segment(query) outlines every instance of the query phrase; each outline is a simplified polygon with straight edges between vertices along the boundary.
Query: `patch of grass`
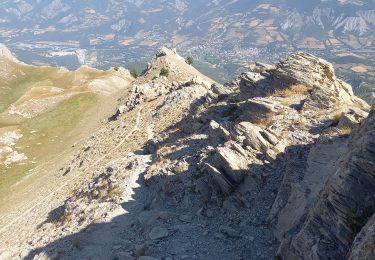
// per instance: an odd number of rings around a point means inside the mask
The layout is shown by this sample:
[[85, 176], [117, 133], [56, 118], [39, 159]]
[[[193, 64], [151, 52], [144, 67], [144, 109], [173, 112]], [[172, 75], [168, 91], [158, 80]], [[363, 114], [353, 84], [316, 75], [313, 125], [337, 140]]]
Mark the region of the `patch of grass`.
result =
[[45, 80], [45, 76], [40, 72], [35, 72], [35, 74], [31, 75], [20, 76], [6, 83], [0, 87], [0, 113], [6, 110], [11, 104], [15, 102], [29, 89], [39, 82], [43, 82]]
[[133, 68], [130, 72], [130, 73], [134, 78], [138, 78], [140, 74], [138, 70], [134, 69]]
[[169, 71], [167, 68], [162, 68], [160, 71], [160, 76], [163, 76], [168, 77], [170, 72]]
[[[52, 110], [32, 119], [27, 121], [21, 125], [22, 132], [24, 137], [19, 145], [25, 147], [27, 144], [32, 149], [25, 149], [25, 152], [29, 155], [33, 155], [33, 157], [44, 157], [49, 154], [59, 153], [62, 144], [58, 141], [62, 139], [65, 143], [65, 139], [70, 137], [69, 135], [71, 130], [75, 127], [82, 118], [85, 112], [91, 108], [97, 101], [96, 95], [91, 93], [86, 93], [84, 94], [80, 94], [62, 102]], [[36, 134], [30, 134], [31, 131], [36, 131]]]
[[304, 95], [308, 94], [308, 90], [307, 87], [301, 84], [296, 84], [285, 88], [276, 90], [272, 95], [278, 97], [289, 97], [295, 95]]
[[99, 77], [105, 74], [106, 72], [83, 68], [77, 71], [71, 72], [59, 73], [57, 68], [47, 67], [25, 67], [20, 65], [14, 69], [14, 77], [4, 82], [0, 85], [0, 113], [5, 111], [13, 103], [19, 99], [31, 88], [39, 86], [53, 86], [65, 89], [69, 89], [72, 86], [79, 85], [86, 81]]
[[4, 167], [6, 166], [0, 165], [0, 198], [2, 198], [8, 195], [11, 186], [21, 180], [29, 170], [31, 170], [34, 166], [30, 164], [21, 164], [17, 165], [12, 165], [8, 168]]
[[353, 129], [349, 127], [342, 127], [338, 128], [336, 127], [332, 127], [325, 131], [324, 135], [330, 137], [338, 136], [343, 137], [348, 137], [352, 133]]
[[273, 123], [273, 119], [272, 116], [265, 116], [267, 117], [263, 117], [252, 120], [252, 123], [264, 129], [268, 127]]
[[65, 212], [53, 223], [57, 224], [60, 223], [64, 226], [67, 225], [67, 226], [71, 224], [73, 220], [73, 213], [71, 212]]
[[185, 60], [187, 64], [192, 65], [194, 62], [194, 58], [193, 60], [192, 56], [188, 56]]
[[107, 196], [112, 199], [114, 199], [122, 196], [123, 192], [122, 188], [118, 185], [114, 185], [114, 186], [109, 188], [108, 190], [108, 194]]
[[183, 161], [179, 161], [175, 166], [174, 171], [175, 169], [175, 172], [179, 174], [182, 173], [187, 172], [189, 168], [189, 164], [187, 162]]
[[154, 177], [158, 175], [165, 167], [165, 165], [171, 165], [171, 161], [168, 159], [164, 159], [163, 157], [164, 155], [165, 154], [160, 152], [160, 148], [157, 153], [157, 158], [148, 168], [145, 175], [145, 183], [148, 185], [152, 179]]
[[338, 134], [341, 136], [346, 137], [350, 135], [351, 134], [353, 130], [349, 127], [340, 127], [342, 128], [338, 128]]
[[262, 128], [266, 128], [270, 126], [273, 122], [274, 120], [274, 116], [277, 114], [273, 112], [267, 112], [258, 114], [256, 113], [252, 113], [248, 115], [248, 121]]
[[[80, 94], [62, 102], [52, 110], [24, 122], [20, 127], [23, 136], [17, 144], [17, 151], [24, 153], [29, 159], [23, 164], [17, 165], [13, 165], [9, 168], [5, 168], [4, 166], [0, 166], [0, 197], [6, 195], [11, 185], [22, 179], [23, 176], [31, 169], [50, 158], [59, 154], [70, 145], [70, 141], [73, 137], [73, 130], [91, 107], [95, 105], [97, 101], [96, 95], [91, 93]], [[35, 157], [36, 164], [30, 164]], [[38, 131], [31, 135], [30, 131]]]
[[333, 117], [333, 125], [336, 126], [337, 126], [341, 119], [343, 115], [343, 113], [340, 109], [340, 111], [336, 111]]

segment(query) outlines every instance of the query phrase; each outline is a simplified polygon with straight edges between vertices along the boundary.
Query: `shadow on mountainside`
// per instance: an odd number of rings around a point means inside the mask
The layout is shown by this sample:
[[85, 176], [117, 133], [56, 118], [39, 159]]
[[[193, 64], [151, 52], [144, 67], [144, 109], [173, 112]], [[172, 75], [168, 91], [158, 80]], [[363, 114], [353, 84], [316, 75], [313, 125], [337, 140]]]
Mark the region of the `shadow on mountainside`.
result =
[[[279, 189], [289, 189], [281, 184], [287, 167], [291, 168], [286, 159], [297, 158], [298, 166], [294, 165], [292, 177], [297, 181], [303, 178], [308, 153], [314, 144], [290, 146], [273, 160], [269, 159], [267, 164], [253, 164], [249, 166], [248, 174], [243, 183], [237, 187], [231, 195], [224, 195], [211, 184], [210, 178], [200, 167], [200, 152], [209, 145], [220, 146], [224, 141], [212, 142], [203, 135], [196, 138], [190, 138], [196, 134], [209, 134], [208, 122], [213, 119], [223, 126], [238, 119], [238, 106], [234, 104], [209, 106], [197, 119], [198, 109], [206, 103], [205, 97], [191, 104], [189, 114], [178, 123], [165, 130], [165, 134], [174, 129], [166, 138], [156, 143], [148, 142], [137, 156], [145, 156], [152, 150], [152, 163], [167, 159], [187, 162], [188, 167], [177, 172], [175, 166], [167, 167], [157, 174], [149, 178], [144, 171], [137, 179], [138, 187], [134, 188], [132, 198], [120, 205], [126, 212], [105, 223], [93, 223], [77, 233], [66, 236], [32, 251], [24, 258], [28, 260], [46, 256], [55, 259], [131, 259], [143, 256], [150, 256], [158, 258], [168, 259], [270, 259], [275, 256], [279, 243], [273, 233], [273, 223], [267, 219]], [[59, 207], [51, 212], [46, 223], [55, 221], [65, 208]], [[160, 147], [170, 147], [171, 152], [162, 156], [157, 152]], [[192, 122], [201, 122], [200, 127], [192, 128]], [[61, 230], [68, 233], [69, 226]], [[175, 149], [176, 142], [181, 149]]]

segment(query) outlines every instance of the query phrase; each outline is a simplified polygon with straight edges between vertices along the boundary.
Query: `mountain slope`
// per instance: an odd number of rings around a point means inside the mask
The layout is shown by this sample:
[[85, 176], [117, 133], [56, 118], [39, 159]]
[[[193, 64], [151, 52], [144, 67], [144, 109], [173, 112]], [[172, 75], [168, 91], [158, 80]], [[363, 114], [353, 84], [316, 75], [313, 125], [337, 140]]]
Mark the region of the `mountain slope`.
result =
[[119, 91], [123, 91], [133, 79], [129, 72], [122, 68], [117, 71], [113, 69], [106, 71], [101, 71], [87, 67], [82, 67], [74, 72], [63, 68], [31, 66], [18, 61], [3, 44], [0, 51], [1, 66], [0, 71], [0, 79], [2, 83], [0, 87], [0, 168], [1, 176], [0, 187], [1, 207], [9, 204], [10, 200], [6, 199], [12, 192], [22, 189], [16, 184], [26, 176], [30, 176], [38, 172], [37, 168], [62, 155], [61, 151], [66, 150], [83, 135], [92, 130], [98, 123], [95, 119], [96, 114], [100, 115], [112, 107], [107, 100], [114, 98]]
[[[350, 169], [345, 168], [348, 162], [358, 162], [356, 158], [366, 149], [371, 158], [372, 112], [366, 120], [370, 107], [354, 95], [350, 86], [336, 77], [332, 65], [326, 61], [305, 53], [296, 53], [274, 65], [258, 63], [233, 81], [223, 86], [213, 82], [185, 63], [175, 51], [163, 48], [153, 59], [144, 73], [134, 81], [132, 88], [119, 99], [118, 110], [93, 133], [77, 145], [77, 150], [60, 170], [55, 172], [55, 183], [27, 202], [35, 206], [29, 208], [25, 205], [19, 216], [5, 222], [1, 230], [1, 258], [19, 257], [29, 259], [57, 258], [64, 259], [90, 258], [111, 259], [193, 258], [204, 259], [269, 259], [278, 254], [287, 257], [295, 252], [294, 244], [310, 245], [309, 224], [301, 225], [320, 212], [320, 205], [325, 205], [331, 196], [324, 196], [334, 185], [345, 184], [339, 199], [358, 195], [366, 205], [371, 205], [371, 187], [360, 188], [366, 184], [346, 177]], [[362, 247], [371, 250], [363, 240], [371, 239], [371, 230], [365, 230], [367, 218], [374, 213], [371, 206], [364, 219], [361, 212], [346, 216], [356, 223], [342, 247], [342, 240], [331, 240], [334, 249], [329, 254], [343, 259], [353, 245], [351, 253], [354, 257]], [[327, 229], [337, 235], [342, 234], [337, 222], [320, 228], [323, 238]], [[360, 177], [371, 178], [371, 164], [361, 164], [367, 169]], [[340, 209], [331, 211], [328, 215], [341, 220]], [[160, 76], [160, 71], [167, 67], [171, 73], [169, 77]], [[314, 259], [307, 249], [305, 254], [296, 256], [303, 259]], [[339, 182], [331, 182], [340, 175], [344, 177]], [[322, 213], [322, 222], [327, 223]]]

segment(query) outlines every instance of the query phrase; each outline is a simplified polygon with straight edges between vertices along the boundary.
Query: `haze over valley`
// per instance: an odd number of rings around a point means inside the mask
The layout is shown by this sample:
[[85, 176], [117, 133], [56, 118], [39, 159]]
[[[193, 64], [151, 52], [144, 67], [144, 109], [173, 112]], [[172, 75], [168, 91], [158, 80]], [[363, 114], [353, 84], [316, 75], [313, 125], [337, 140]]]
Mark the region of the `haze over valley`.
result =
[[183, 55], [191, 55], [198, 61], [195, 65], [222, 82], [230, 80], [238, 73], [255, 61], [274, 62], [294, 51], [305, 51], [325, 58], [334, 63], [339, 75], [360, 90], [361, 94], [368, 100], [372, 99], [370, 87], [374, 82], [375, 0], [329, 0], [301, 1], [289, 0], [277, 1], [273, 0], [197, 1], [178, 0], [174, 1], [124, 1], [120, 0], [106, 1], [42, 0], [21, 0], [19, 1], [1, 1], [0, 6], [0, 40], [13, 50], [20, 59], [28, 63], [61, 66], [74, 69], [83, 64], [103, 69], [121, 65], [142, 70], [155, 51], [162, 46], [175, 47]]

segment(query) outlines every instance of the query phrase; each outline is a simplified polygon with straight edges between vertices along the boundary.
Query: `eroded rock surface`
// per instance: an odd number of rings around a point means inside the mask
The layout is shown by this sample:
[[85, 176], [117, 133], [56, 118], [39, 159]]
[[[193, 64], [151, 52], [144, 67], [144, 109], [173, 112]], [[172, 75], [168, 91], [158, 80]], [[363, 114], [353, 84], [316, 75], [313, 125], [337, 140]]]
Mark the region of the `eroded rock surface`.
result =
[[[374, 214], [375, 204], [375, 144], [374, 140], [375, 132], [375, 115], [372, 111], [368, 118], [363, 124], [351, 137], [348, 146], [347, 152], [343, 153], [332, 173], [328, 175], [328, 179], [320, 193], [316, 202], [309, 210], [306, 219], [303, 223], [303, 227], [294, 235], [287, 239], [281, 248], [280, 255], [286, 259], [298, 259], [302, 258], [311, 259], [318, 259], [326, 257], [331, 258], [343, 258], [348, 252], [352, 245], [355, 238], [356, 240], [353, 246], [352, 257], [357, 253], [358, 259], [364, 259], [374, 250], [370, 247], [366, 247], [366, 243], [371, 243], [371, 237], [368, 233], [372, 232], [373, 222], [370, 218]], [[363, 247], [364, 252], [358, 253], [358, 247]], [[368, 241], [362, 240], [368, 235]], [[357, 237], [358, 232], [363, 229]], [[333, 250], [332, 245], [336, 248]]]
[[[56, 256], [63, 259], [98, 257], [104, 259], [271, 259], [277, 255], [283, 259], [344, 259], [367, 259], [373, 253], [374, 205], [374, 132], [375, 114], [365, 102], [354, 96], [350, 86], [336, 78], [331, 64], [309, 54], [297, 53], [274, 65], [257, 63], [253, 68], [228, 84], [220, 85], [200, 74], [173, 50], [162, 48], [119, 103], [118, 110], [104, 126], [86, 140], [80, 151], [59, 173], [68, 176], [82, 172], [91, 177], [49, 214], [50, 218], [26, 236], [28, 240], [26, 247], [21, 241], [19, 246], [28, 258], [41, 259]], [[169, 68], [169, 77], [160, 76], [160, 68]], [[4, 251], [3, 255], [12, 257], [12, 252]]]

